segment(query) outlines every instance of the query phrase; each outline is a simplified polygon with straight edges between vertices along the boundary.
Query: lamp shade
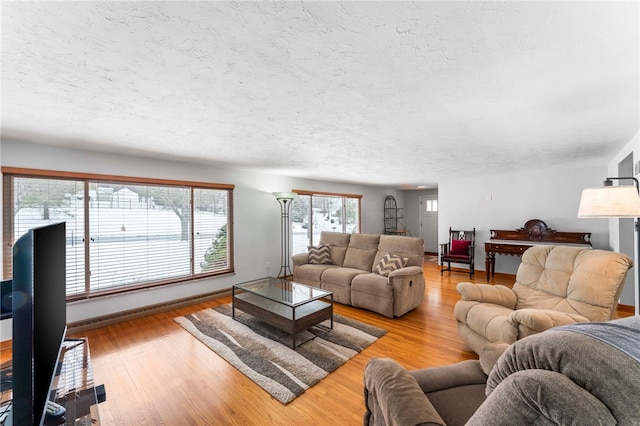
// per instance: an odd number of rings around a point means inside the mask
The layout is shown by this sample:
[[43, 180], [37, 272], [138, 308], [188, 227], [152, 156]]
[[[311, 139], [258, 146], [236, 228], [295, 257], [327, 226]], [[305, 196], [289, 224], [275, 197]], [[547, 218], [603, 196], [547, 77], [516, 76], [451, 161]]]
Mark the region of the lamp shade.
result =
[[620, 185], [618, 186], [608, 186], [597, 188], [589, 188], [583, 190], [578, 213], [578, 217], [585, 218], [599, 218], [616, 217], [620, 218], [629, 217], [633, 218], [640, 217], [640, 197], [635, 187], [631, 185]]
[[295, 198], [296, 198], [297, 194], [294, 192], [273, 192], [274, 197], [279, 200], [282, 199], [287, 199], [291, 200]]

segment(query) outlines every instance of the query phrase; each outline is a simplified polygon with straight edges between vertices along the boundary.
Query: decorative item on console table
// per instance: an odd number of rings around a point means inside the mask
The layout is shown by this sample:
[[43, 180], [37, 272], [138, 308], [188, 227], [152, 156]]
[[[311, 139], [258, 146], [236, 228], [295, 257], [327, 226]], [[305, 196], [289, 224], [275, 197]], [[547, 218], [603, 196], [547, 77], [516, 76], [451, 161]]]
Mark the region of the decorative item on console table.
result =
[[577, 232], [559, 232], [548, 227], [542, 220], [536, 219], [531, 219], [525, 223], [524, 227], [514, 230], [490, 230], [490, 240], [485, 241], [485, 261], [486, 275], [487, 283], [495, 273], [495, 255], [499, 254], [520, 256], [529, 248], [535, 245], [566, 245], [578, 247], [591, 247], [591, 233]]

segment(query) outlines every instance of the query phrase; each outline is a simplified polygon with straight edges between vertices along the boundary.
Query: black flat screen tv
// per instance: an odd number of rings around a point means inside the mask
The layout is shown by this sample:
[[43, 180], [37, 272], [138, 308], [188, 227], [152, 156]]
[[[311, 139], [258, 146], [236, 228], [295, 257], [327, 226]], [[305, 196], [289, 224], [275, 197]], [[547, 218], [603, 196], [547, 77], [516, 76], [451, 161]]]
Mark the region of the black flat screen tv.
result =
[[66, 333], [66, 251], [65, 222], [32, 229], [18, 239], [13, 248], [13, 270], [12, 305], [13, 327], [12, 331], [13, 395], [12, 417], [13, 425], [42, 425], [45, 419], [45, 410], [59, 358], [61, 345]]

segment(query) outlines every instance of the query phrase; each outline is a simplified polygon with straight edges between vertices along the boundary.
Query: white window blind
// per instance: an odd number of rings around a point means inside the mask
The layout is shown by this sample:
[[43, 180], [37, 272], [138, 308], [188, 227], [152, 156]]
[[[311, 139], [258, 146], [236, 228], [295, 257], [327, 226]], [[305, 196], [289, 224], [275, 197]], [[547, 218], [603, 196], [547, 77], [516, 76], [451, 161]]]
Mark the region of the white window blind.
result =
[[[107, 179], [62, 179], [5, 174], [4, 188], [9, 195], [4, 200], [4, 247], [9, 247], [30, 228], [65, 220], [67, 233], [67, 299], [84, 298], [142, 287], [191, 279], [200, 276], [233, 272], [230, 217], [232, 186], [221, 188], [198, 187], [194, 185], [152, 183]], [[5, 253], [5, 276], [11, 276], [10, 251]], [[8, 208], [13, 209], [14, 214], [6, 215]]]

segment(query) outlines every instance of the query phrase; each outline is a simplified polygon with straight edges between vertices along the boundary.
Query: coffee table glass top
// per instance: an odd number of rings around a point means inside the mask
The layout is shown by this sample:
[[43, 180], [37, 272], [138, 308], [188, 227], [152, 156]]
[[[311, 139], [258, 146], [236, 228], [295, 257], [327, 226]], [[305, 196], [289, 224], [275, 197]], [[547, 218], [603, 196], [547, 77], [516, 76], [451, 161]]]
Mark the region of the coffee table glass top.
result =
[[326, 297], [332, 294], [331, 292], [279, 278], [269, 277], [256, 280], [235, 285], [233, 286], [237, 289], [243, 290], [286, 305], [294, 307], [319, 299]]

